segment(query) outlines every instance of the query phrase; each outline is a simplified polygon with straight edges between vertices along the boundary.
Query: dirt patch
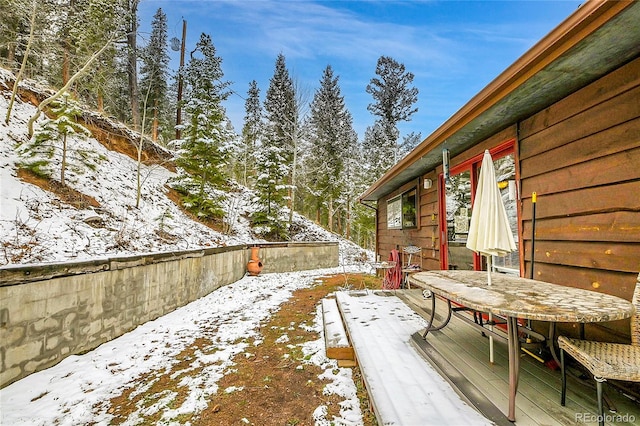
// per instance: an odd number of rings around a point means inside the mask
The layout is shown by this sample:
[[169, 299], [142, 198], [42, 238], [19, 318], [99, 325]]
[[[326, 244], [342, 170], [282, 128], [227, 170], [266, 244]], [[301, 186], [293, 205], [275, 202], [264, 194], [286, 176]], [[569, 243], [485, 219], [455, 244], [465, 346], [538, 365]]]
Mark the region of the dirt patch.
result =
[[[139, 140], [132, 140], [131, 135], [124, 134], [122, 130], [115, 127], [107, 120], [95, 115], [90, 117], [84, 116], [83, 119], [84, 126], [91, 132], [93, 138], [97, 140], [109, 150], [118, 152], [129, 157], [134, 161], [138, 161], [138, 150]], [[140, 159], [143, 164], [148, 165], [156, 164], [161, 165], [171, 171], [176, 172], [176, 167], [169, 155], [162, 153], [149, 142], [144, 141], [143, 148], [140, 152]]]
[[[288, 302], [284, 303], [272, 317], [260, 327], [262, 341], [234, 358], [234, 369], [218, 381], [218, 392], [210, 398], [207, 408], [196, 414], [182, 414], [174, 420], [181, 424], [188, 423], [192, 425], [314, 425], [313, 413], [321, 404], [328, 408], [328, 420], [339, 413], [341, 398], [335, 395], [324, 395], [323, 390], [327, 383], [317, 377], [323, 372], [318, 366], [304, 363], [304, 356], [300, 344], [318, 339], [320, 335], [310, 330], [316, 314], [316, 307], [322, 298], [341, 287], [348, 286], [352, 288], [380, 288], [380, 279], [370, 275], [350, 274], [322, 278], [316, 286], [296, 291]], [[143, 424], [153, 424], [159, 420], [164, 412], [180, 405], [186, 394], [180, 383], [183, 376], [164, 371], [151, 373], [137, 380], [151, 383], [145, 391], [134, 393], [132, 388], [110, 401], [108, 412], [116, 416], [111, 424], [121, 424], [135, 411], [141, 416], [141, 408], [162, 405], [162, 395], [173, 395], [163, 407], [148, 416], [144, 416]], [[198, 339], [175, 358], [179, 363], [171, 369], [175, 371], [182, 371], [191, 375], [198, 374], [198, 368], [193, 369], [190, 363], [195, 351], [211, 351], [214, 346], [206, 339]], [[368, 397], [361, 380], [359, 369], [355, 366], [353, 373], [356, 383], [364, 419], [363, 426], [377, 426], [376, 418], [369, 409]]]
[[51, 178], [47, 178], [41, 177], [26, 169], [18, 169], [17, 174], [18, 178], [25, 182], [35, 185], [46, 191], [54, 193], [65, 203], [73, 206], [78, 209], [85, 209], [89, 207], [99, 208], [100, 206], [99, 202], [94, 198], [84, 194], [68, 186], [63, 185], [59, 182]]
[[[109, 149], [124, 154], [137, 162], [138, 154], [139, 134], [118, 123], [115, 118], [108, 118], [99, 113], [85, 111], [83, 115], [79, 118], [79, 122], [91, 131], [93, 137]], [[145, 165], [159, 164], [175, 173], [176, 169], [171, 153], [145, 138], [141, 155], [141, 160]], [[20, 85], [18, 93], [20, 99], [33, 105], [37, 106], [56, 92], [46, 88], [37, 89]], [[42, 113], [51, 118], [50, 108], [46, 107]], [[9, 80], [8, 86], [13, 86], [15, 80]], [[5, 91], [11, 92], [6, 86]]]

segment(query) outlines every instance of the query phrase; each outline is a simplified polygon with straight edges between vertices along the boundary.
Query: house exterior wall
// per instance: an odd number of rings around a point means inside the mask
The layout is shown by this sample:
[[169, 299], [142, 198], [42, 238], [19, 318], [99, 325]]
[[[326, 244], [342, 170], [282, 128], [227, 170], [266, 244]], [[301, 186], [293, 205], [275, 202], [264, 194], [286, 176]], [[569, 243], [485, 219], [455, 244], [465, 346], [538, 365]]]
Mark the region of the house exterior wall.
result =
[[[438, 229], [437, 222], [437, 176], [434, 172], [419, 179], [415, 179], [399, 188], [378, 202], [377, 229], [377, 252], [382, 260], [389, 259], [390, 253], [393, 249], [401, 250], [402, 246], [415, 245], [423, 248], [423, 266], [428, 269], [436, 269], [439, 264], [437, 233]], [[417, 188], [418, 197], [417, 228], [397, 230], [387, 228], [387, 201], [413, 188]], [[430, 178], [433, 183], [431, 189], [424, 189], [424, 183], [425, 178]]]
[[[396, 249], [400, 250], [404, 246], [412, 244], [423, 248], [423, 268], [428, 270], [441, 269], [441, 258], [440, 249], [443, 236], [443, 231], [440, 225], [440, 207], [439, 203], [440, 195], [439, 182], [442, 172], [442, 167], [440, 166], [434, 170], [424, 175], [419, 179], [406, 184], [382, 198], [378, 202], [377, 231], [377, 251], [381, 259], [388, 259], [391, 250]], [[387, 201], [418, 185], [419, 193], [419, 220], [417, 229], [396, 230], [387, 228]], [[482, 153], [487, 149], [516, 138], [516, 125], [509, 127], [451, 159], [452, 168]], [[431, 189], [424, 189], [424, 179], [430, 179], [433, 183]]]
[[[520, 213], [519, 230], [522, 276], [529, 277], [531, 272], [532, 228], [532, 192], [537, 192], [534, 279], [608, 293], [630, 300], [640, 266], [640, 57], [518, 123], [505, 123], [505, 129], [451, 159], [452, 168], [510, 139], [515, 139], [516, 174], [519, 178]], [[386, 226], [386, 201], [416, 184], [407, 183], [378, 201], [377, 251], [382, 259], [387, 258], [390, 250], [412, 243], [426, 248], [424, 269], [440, 269], [440, 238], [443, 234], [439, 218], [438, 176], [442, 173], [441, 166], [421, 177], [433, 179], [434, 185], [430, 190], [420, 189], [420, 224], [416, 230], [389, 230]], [[592, 327], [592, 338], [605, 333], [609, 339], [629, 340], [629, 321], [618, 321]]]
[[[522, 206], [522, 238], [524, 242], [525, 276], [531, 276], [532, 216], [531, 193], [535, 191], [537, 195], [535, 230], [534, 277], [539, 280], [604, 292], [630, 300], [640, 266], [640, 57], [615, 71], [523, 121], [520, 125], [520, 158]], [[614, 330], [628, 335], [628, 320], [608, 325]]]

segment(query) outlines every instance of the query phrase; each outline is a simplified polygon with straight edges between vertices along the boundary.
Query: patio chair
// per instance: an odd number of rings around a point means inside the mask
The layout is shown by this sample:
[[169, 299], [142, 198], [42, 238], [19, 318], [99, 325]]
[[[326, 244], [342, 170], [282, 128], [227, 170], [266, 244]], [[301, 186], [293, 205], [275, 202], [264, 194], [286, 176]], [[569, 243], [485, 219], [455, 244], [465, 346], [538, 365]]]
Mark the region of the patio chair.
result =
[[[422, 271], [423, 265], [422, 248], [413, 245], [409, 245], [402, 248], [402, 266], [403, 280], [402, 280], [404, 288], [409, 288], [409, 283], [408, 278], [409, 274]], [[417, 260], [413, 258], [417, 255]]]
[[625, 381], [640, 382], [640, 273], [637, 279], [632, 301], [637, 311], [631, 319], [631, 345], [582, 340], [559, 336], [558, 343], [560, 350], [561, 372], [562, 378], [561, 405], [565, 406], [566, 392], [566, 372], [564, 356], [565, 352], [589, 370], [596, 382], [599, 425], [604, 425], [603, 400], [603, 394], [602, 383], [608, 379]]

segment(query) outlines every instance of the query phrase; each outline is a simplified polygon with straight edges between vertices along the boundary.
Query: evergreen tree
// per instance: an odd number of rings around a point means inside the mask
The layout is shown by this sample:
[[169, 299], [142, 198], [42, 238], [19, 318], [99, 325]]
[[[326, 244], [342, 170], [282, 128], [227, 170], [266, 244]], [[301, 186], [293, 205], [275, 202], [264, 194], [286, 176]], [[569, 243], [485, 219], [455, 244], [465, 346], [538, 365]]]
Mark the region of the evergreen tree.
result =
[[253, 223], [259, 226], [262, 236], [278, 239], [286, 239], [288, 235], [286, 214], [283, 209], [290, 199], [291, 181], [293, 177], [293, 169], [292, 165], [295, 151], [295, 140], [298, 130], [298, 109], [293, 82], [286, 67], [284, 55], [280, 54], [277, 58], [274, 73], [267, 91], [264, 105], [266, 124], [257, 166], [258, 174], [256, 185], [259, 194], [257, 199], [258, 207], [252, 218]]
[[148, 45], [143, 49], [141, 57], [142, 61], [141, 70], [142, 77], [140, 85], [143, 94], [148, 92], [148, 97], [143, 100], [145, 110], [152, 123], [151, 136], [153, 141], [157, 141], [159, 132], [168, 126], [168, 111], [167, 107], [168, 101], [168, 89], [167, 85], [169, 61], [170, 60], [167, 49], [167, 20], [166, 15], [160, 7], [156, 12], [151, 25], [152, 29]]
[[420, 144], [422, 140], [421, 133], [411, 132], [403, 137], [403, 140], [399, 147], [398, 161], [404, 157]]
[[399, 135], [397, 124], [401, 121], [410, 121], [411, 117], [418, 110], [412, 106], [417, 102], [418, 88], [411, 87], [414, 77], [413, 73], [407, 72], [404, 65], [387, 56], [381, 56], [378, 60], [375, 73], [378, 77], [372, 78], [365, 91], [373, 96], [374, 102], [368, 105], [367, 110], [379, 118], [379, 123], [386, 136], [386, 143], [392, 144], [394, 164], [398, 159], [398, 150], [397, 143]]
[[77, 89], [85, 101], [89, 101], [99, 111], [104, 111], [104, 100], [107, 88], [113, 75], [113, 71], [116, 67], [116, 47], [114, 42], [125, 35], [124, 27], [126, 12], [122, 5], [122, 0], [115, 1], [111, 0], [89, 0], [85, 2], [73, 2], [74, 11], [73, 22], [77, 25], [70, 29], [71, 40], [73, 41], [75, 50], [75, 68], [79, 66], [111, 40], [112, 42], [94, 62], [92, 74], [92, 78], [83, 80], [78, 84]]
[[245, 102], [245, 111], [244, 124], [242, 134], [240, 160], [239, 162], [241, 170], [239, 174], [241, 182], [248, 187], [253, 187], [255, 178], [256, 159], [258, 144], [260, 140], [262, 132], [262, 109], [260, 103], [260, 91], [258, 87], [257, 82], [254, 80], [249, 83], [249, 88]]
[[139, 130], [140, 117], [137, 64], [138, 60], [137, 35], [139, 25], [137, 13], [138, 7], [140, 0], [124, 0], [123, 7], [125, 22], [127, 67], [126, 67], [128, 82], [127, 86], [130, 100], [130, 109], [132, 120], [132, 125], [135, 130]]
[[58, 5], [52, 0], [1, 0], [0, 5], [0, 62], [17, 74], [22, 70], [22, 78], [30, 78], [48, 81], [49, 73], [52, 65], [58, 62], [54, 28]]
[[200, 56], [191, 58], [185, 69], [184, 80], [188, 93], [184, 107], [186, 119], [182, 133], [183, 139], [175, 141], [179, 148], [176, 164], [189, 174], [182, 174], [175, 180], [174, 187], [185, 196], [185, 206], [203, 218], [214, 219], [223, 215], [220, 205], [220, 201], [211, 195], [211, 191], [226, 184], [227, 178], [226, 170], [227, 164], [227, 156], [223, 146], [234, 136], [228, 131], [226, 115], [222, 103], [231, 94], [227, 89], [231, 82], [223, 81], [222, 60], [216, 55], [216, 51], [210, 36], [202, 33], [193, 53], [199, 52]]
[[394, 144], [389, 140], [387, 131], [389, 127], [379, 120], [375, 122], [373, 126], [368, 126], [365, 132], [362, 148], [364, 160], [364, 166], [367, 170], [367, 183], [371, 184], [392, 167], [395, 162], [395, 151]]
[[68, 169], [77, 174], [85, 173], [86, 169], [94, 170], [96, 165], [102, 158], [95, 153], [69, 145], [69, 136], [73, 135], [84, 136], [90, 136], [90, 131], [76, 121], [82, 115], [82, 111], [78, 104], [66, 93], [51, 103], [51, 113], [54, 118], [47, 118], [28, 143], [20, 147], [18, 151], [22, 159], [21, 166], [29, 169], [37, 175], [45, 177], [51, 177], [55, 163], [59, 162], [60, 172], [60, 183], [64, 186], [67, 182], [66, 173]]
[[309, 182], [312, 192], [315, 196], [318, 211], [326, 210], [326, 224], [329, 230], [333, 231], [336, 224], [336, 216], [340, 206], [344, 211], [347, 207], [346, 194], [350, 171], [346, 166], [354, 146], [358, 142], [352, 127], [352, 118], [346, 107], [338, 82], [339, 78], [333, 74], [332, 66], [327, 66], [324, 70], [320, 85], [311, 104], [310, 124], [311, 159], [310, 164], [313, 168], [313, 176]]
[[21, 58], [21, 52], [26, 44], [30, 30], [29, 17], [29, 6], [25, 0], [8, 0], [0, 2], [0, 16], [3, 16], [0, 20], [0, 56], [6, 59], [7, 66], [14, 71], [19, 69]]

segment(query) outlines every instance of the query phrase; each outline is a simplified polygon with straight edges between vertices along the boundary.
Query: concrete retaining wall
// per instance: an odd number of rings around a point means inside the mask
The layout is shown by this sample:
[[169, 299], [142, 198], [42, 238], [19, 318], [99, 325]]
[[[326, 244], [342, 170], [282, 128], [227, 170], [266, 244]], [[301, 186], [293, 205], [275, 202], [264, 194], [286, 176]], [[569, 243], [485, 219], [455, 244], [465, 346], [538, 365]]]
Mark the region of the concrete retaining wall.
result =
[[[250, 255], [247, 245], [212, 249], [95, 260], [82, 262], [18, 266], [0, 268], [0, 388], [35, 372], [56, 364], [69, 355], [88, 351], [147, 322], [174, 310], [244, 276]], [[338, 266], [338, 243], [306, 243], [260, 244], [260, 257], [264, 265], [263, 273], [283, 272], [334, 267]]]

